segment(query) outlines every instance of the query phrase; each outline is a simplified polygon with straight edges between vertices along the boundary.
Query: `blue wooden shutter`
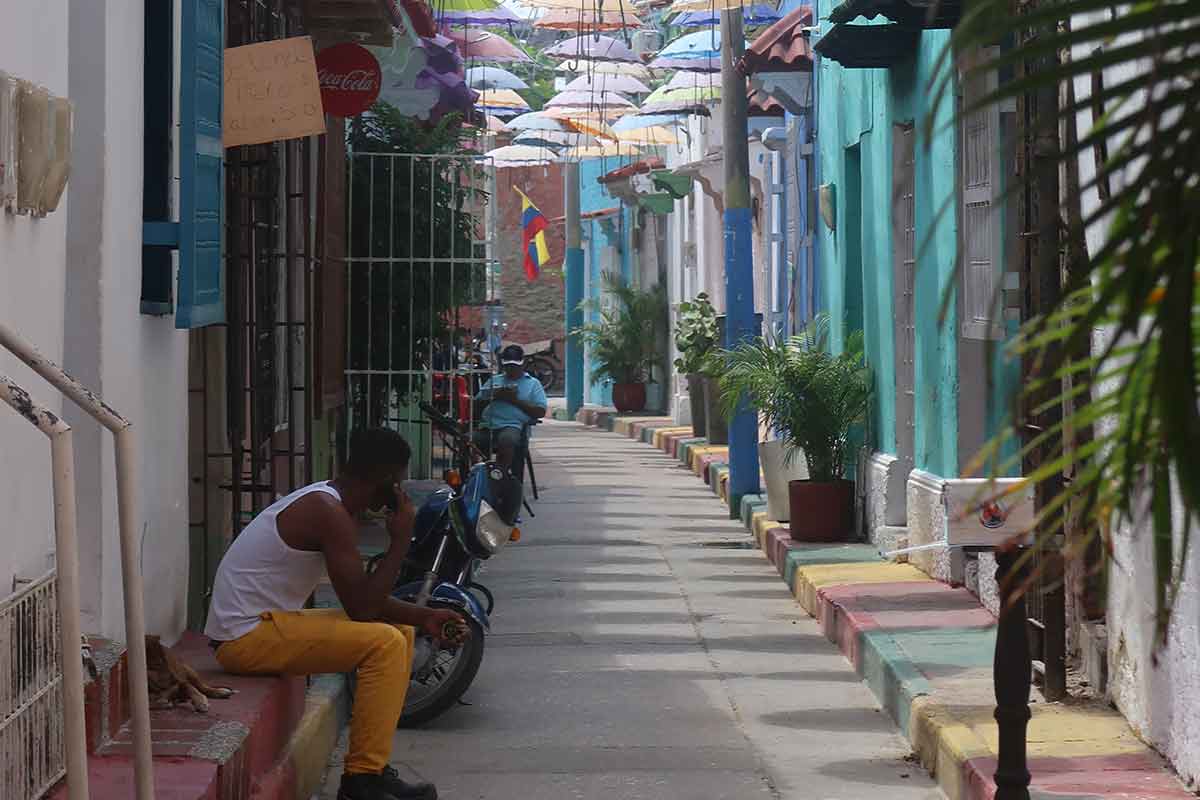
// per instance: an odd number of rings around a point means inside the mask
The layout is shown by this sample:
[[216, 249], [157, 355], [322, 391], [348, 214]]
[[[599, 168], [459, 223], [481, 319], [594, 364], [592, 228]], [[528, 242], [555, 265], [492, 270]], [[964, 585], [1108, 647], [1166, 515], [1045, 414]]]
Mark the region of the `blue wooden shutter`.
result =
[[194, 328], [225, 321], [222, 247], [224, 188], [222, 129], [222, 103], [224, 28], [224, 0], [186, 0], [182, 4], [181, 32], [180, 159], [180, 182], [179, 276], [176, 328]]

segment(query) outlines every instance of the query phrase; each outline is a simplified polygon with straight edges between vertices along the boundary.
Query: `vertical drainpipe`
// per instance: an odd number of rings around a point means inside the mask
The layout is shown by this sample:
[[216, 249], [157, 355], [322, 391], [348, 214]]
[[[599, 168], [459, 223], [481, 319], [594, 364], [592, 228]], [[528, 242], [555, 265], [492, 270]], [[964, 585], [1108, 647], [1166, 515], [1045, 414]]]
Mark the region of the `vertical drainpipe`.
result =
[[568, 416], [573, 418], [583, 405], [584, 389], [584, 355], [582, 341], [574, 332], [582, 326], [584, 321], [580, 305], [584, 299], [584, 255], [582, 247], [580, 212], [580, 187], [579, 162], [573, 161], [566, 164], [564, 169], [565, 229], [566, 251], [565, 257], [566, 349], [565, 388]]

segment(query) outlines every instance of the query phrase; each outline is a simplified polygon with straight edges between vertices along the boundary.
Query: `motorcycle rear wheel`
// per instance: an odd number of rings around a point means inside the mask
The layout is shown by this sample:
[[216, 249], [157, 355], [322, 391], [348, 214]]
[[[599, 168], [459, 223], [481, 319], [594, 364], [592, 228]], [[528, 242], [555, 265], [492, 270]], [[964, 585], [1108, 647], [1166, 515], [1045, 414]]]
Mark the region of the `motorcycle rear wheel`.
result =
[[[484, 654], [484, 630], [474, 619], [464, 615], [464, 620], [472, 631], [470, 637], [456, 652], [444, 648], [433, 655], [435, 659], [451, 652], [455, 654], [447, 672], [429, 692], [414, 695], [414, 689], [428, 687], [411, 678], [409, 694], [397, 728], [417, 727], [441, 715], [454, 706], [470, 686], [477, 674]], [[436, 607], [438, 603], [430, 603], [431, 607]]]

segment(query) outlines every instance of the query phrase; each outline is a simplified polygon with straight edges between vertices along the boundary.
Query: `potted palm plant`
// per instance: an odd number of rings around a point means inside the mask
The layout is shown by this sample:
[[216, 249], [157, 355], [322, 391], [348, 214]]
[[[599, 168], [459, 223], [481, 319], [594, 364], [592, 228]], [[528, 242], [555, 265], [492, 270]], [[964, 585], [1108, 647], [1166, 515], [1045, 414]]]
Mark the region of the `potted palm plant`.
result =
[[703, 437], [707, 436], [704, 361], [716, 349], [719, 335], [715, 310], [706, 293], [701, 292], [693, 301], [685, 301], [678, 306], [675, 333], [675, 344], [680, 356], [673, 362], [677, 371], [686, 376], [694, 437]]
[[[850, 334], [844, 352], [835, 355], [827, 349], [828, 318], [818, 318], [804, 333], [773, 344], [759, 338], [724, 353], [724, 370], [721, 380], [722, 410], [730, 418], [743, 398], [758, 410], [765, 424], [778, 433], [782, 455], [781, 469], [801, 458], [808, 475], [787, 480], [788, 519], [792, 538], [799, 541], [843, 541], [853, 533], [853, 483], [844, 477], [850, 456], [850, 434], [855, 425], [864, 422], [871, 390], [871, 375], [864, 361], [861, 331]], [[767, 476], [768, 500], [779, 510], [781, 482]], [[771, 472], [770, 458], [765, 459], [765, 467]]]
[[613, 404], [620, 413], [641, 412], [646, 406], [646, 383], [653, 381], [655, 365], [660, 361], [659, 335], [667, 326], [667, 304], [665, 290], [658, 285], [643, 291], [625, 285], [612, 276], [605, 276], [605, 289], [613, 303], [601, 305], [594, 301], [585, 301], [586, 308], [599, 311], [599, 321], [580, 327], [578, 332], [590, 348], [590, 356], [593, 364], [592, 379], [596, 381], [608, 379], [613, 381]]

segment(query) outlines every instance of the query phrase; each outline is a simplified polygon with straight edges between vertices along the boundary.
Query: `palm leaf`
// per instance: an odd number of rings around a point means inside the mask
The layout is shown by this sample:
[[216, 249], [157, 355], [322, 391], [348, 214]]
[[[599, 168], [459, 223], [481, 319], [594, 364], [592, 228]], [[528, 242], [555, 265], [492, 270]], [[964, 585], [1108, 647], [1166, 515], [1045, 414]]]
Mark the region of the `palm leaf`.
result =
[[[1011, 12], [1011, 0], [979, 0], [969, 5], [927, 88], [937, 98], [925, 126], [927, 136], [934, 131], [937, 105], [952, 98], [954, 54], [1003, 42], [1019, 43], [973, 64], [963, 75], [969, 81], [991, 71], [1018, 68], [1018, 76], [960, 111], [966, 115], [987, 106], [1071, 84], [1075, 90], [1053, 115], [1033, 120], [1034, 133], [1052, 131], [1082, 113], [1094, 118], [1076, 136], [1060, 141], [1057, 157], [1063, 165], [1089, 161], [1102, 145], [1108, 152], [1090, 177], [1071, 188], [1067, 202], [1084, 206], [1078, 216], [1084, 228], [1106, 234], [1091, 248], [1055, 310], [1025, 323], [1010, 352], [1033, 366], [1034, 374], [1024, 388], [1030, 414], [1038, 415], [1062, 404], [1067, 419], [1026, 442], [1014, 458], [998, 458], [1014, 431], [1006, 429], [973, 460], [973, 467], [989, 466], [995, 473], [1041, 448], [1040, 468], [1026, 477], [1030, 481], [1052, 480], [1066, 468], [1074, 474], [1068, 486], [1039, 510], [1038, 529], [1044, 546], [1070, 503], [1084, 510], [1090, 538], [1145, 517], [1152, 532], [1160, 642], [1164, 640], [1190, 538], [1190, 522], [1200, 511], [1200, 460], [1193, 455], [1200, 440], [1200, 279], [1200, 53], [1193, 47], [1200, 24], [1200, 0], [1155, 0], [1116, 7], [1105, 0], [1057, 0]], [[1063, 441], [1063, 431], [1086, 428], [1096, 433], [1090, 443], [1073, 447]], [[1111, 196], [1082, 204], [1083, 197], [1111, 185]], [[1079, 89], [1099, 85], [1094, 76], [1109, 79], [1095, 96]], [[1103, 332], [1104, 344], [1090, 348], [1096, 330]], [[1172, 519], [1184, 519], [1180, 530], [1172, 530]]]

